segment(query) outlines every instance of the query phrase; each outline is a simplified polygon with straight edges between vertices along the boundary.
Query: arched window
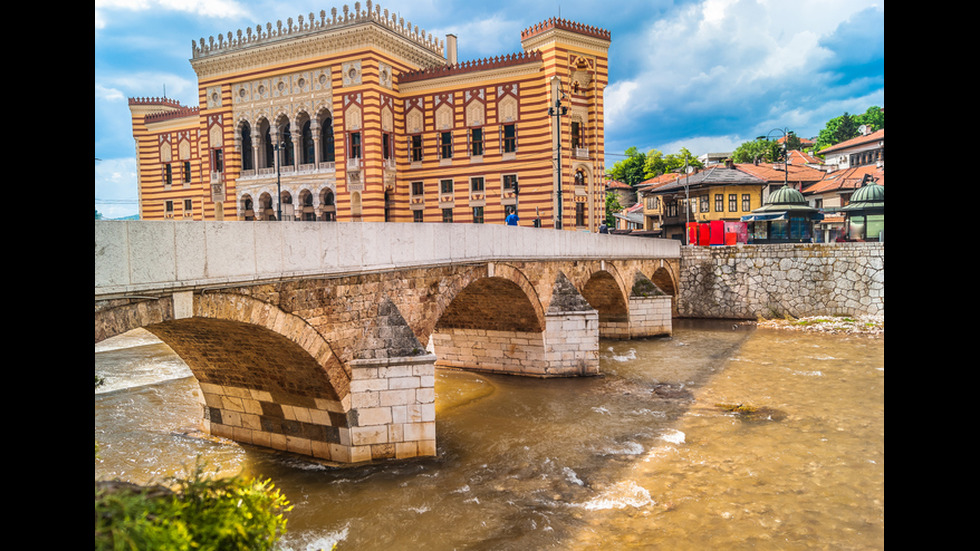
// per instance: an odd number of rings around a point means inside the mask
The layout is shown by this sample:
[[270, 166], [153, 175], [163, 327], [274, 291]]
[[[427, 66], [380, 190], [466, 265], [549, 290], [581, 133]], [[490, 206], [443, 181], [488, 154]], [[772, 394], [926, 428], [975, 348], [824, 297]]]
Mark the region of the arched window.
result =
[[287, 122], [280, 127], [280, 141], [282, 150], [281, 152], [282, 156], [280, 160], [282, 166], [292, 166], [295, 161], [294, 149], [290, 129], [290, 124]]
[[272, 141], [270, 128], [267, 127], [266, 130], [264, 140], [265, 160], [265, 164], [264, 168], [275, 168], [275, 154], [274, 145]]
[[301, 164], [310, 164], [314, 163], [314, 145], [311, 127], [311, 121], [308, 120], [303, 124], [301, 137], [302, 145], [302, 155]]
[[321, 158], [323, 162], [335, 162], [334, 149], [334, 136], [332, 119], [328, 117], [323, 122], [321, 126]]
[[240, 130], [241, 144], [242, 168], [244, 170], [251, 170], [254, 168], [252, 143], [250, 127], [248, 123], [243, 123]]

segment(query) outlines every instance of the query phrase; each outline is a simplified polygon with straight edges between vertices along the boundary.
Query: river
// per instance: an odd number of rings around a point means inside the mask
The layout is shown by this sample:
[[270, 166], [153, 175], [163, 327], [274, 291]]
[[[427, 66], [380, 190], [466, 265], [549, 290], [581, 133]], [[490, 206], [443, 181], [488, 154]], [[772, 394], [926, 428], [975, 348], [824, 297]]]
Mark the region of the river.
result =
[[96, 346], [96, 374], [107, 379], [95, 395], [96, 479], [122, 479], [144, 484], [187, 472], [199, 458], [217, 472], [270, 478], [293, 505], [281, 548], [286, 551], [394, 549], [458, 550], [717, 549], [882, 549], [884, 545], [884, 337], [834, 335], [756, 328], [749, 324], [676, 320], [672, 337], [625, 341], [601, 340], [600, 377], [542, 380], [437, 369], [437, 457], [335, 469], [195, 433], [200, 414], [198, 387], [186, 367], [163, 343], [137, 331]]

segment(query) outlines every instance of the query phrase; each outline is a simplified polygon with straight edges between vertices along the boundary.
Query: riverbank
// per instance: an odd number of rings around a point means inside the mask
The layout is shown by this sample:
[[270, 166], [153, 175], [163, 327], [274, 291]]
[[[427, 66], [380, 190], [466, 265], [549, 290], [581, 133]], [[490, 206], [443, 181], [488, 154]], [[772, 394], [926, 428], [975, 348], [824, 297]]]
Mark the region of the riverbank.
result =
[[834, 334], [855, 334], [873, 336], [884, 336], [884, 316], [859, 316], [855, 317], [813, 316], [811, 317], [770, 319], [758, 320], [756, 325], [760, 328], [765, 328], [829, 333]]

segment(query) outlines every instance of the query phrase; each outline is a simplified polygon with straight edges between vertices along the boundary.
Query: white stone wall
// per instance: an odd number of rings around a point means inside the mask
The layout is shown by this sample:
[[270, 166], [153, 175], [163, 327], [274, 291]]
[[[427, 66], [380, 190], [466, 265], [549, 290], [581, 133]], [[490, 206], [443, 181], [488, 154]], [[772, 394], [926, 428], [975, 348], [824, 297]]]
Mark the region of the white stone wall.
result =
[[403, 358], [360, 360], [351, 360], [351, 396], [349, 462], [354, 463], [378, 459], [432, 456], [436, 454], [434, 367], [435, 355], [426, 355]]
[[680, 268], [680, 294], [678, 298], [678, 312], [681, 317], [743, 319], [829, 315], [839, 316], [884, 315], [884, 243], [830, 243], [826, 244], [796, 244], [746, 245], [715, 247], [683, 247]]
[[670, 296], [657, 296], [655, 297], [631, 297], [629, 301], [629, 337], [647, 337], [672, 334], [672, 302]]

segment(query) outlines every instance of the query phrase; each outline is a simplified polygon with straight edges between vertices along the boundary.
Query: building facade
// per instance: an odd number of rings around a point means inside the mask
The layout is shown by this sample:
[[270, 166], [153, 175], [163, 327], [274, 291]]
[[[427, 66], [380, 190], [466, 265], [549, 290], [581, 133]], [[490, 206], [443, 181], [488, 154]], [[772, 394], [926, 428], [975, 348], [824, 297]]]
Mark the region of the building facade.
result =
[[199, 81], [199, 105], [189, 108], [167, 99], [130, 99], [138, 154], [141, 219], [177, 219], [503, 223], [506, 215], [516, 209], [522, 224], [596, 231], [604, 216], [603, 91], [607, 83], [609, 31], [555, 18], [522, 31], [522, 52], [477, 61], [457, 62], [455, 35], [440, 41], [369, 1], [364, 9], [325, 12], [195, 42], [191, 62]]

